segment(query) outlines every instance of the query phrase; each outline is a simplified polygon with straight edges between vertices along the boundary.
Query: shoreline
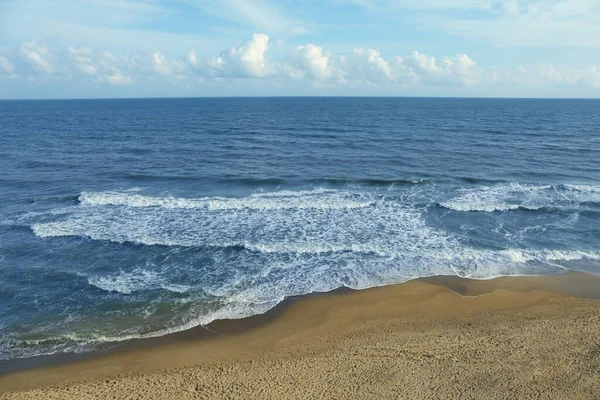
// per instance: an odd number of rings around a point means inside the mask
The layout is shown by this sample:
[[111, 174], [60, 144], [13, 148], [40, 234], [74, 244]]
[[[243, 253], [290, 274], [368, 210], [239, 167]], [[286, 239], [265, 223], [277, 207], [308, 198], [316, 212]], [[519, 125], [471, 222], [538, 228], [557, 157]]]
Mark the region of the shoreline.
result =
[[[359, 335], [362, 341], [358, 348], [395, 338], [408, 341], [424, 335], [423, 341], [417, 344], [424, 349], [432, 346], [439, 338], [433, 331], [446, 331], [440, 327], [460, 320], [464, 323], [452, 328], [453, 332], [467, 326], [481, 326], [485, 332], [499, 328], [495, 325], [487, 326], [481, 315], [491, 320], [499, 318], [518, 325], [530, 320], [534, 324], [553, 323], [545, 329], [550, 329], [560, 321], [565, 331], [557, 331], [558, 347], [566, 343], [578, 331], [569, 331], [569, 325], [576, 329], [576, 317], [586, 316], [586, 329], [600, 329], [600, 287], [600, 277], [578, 272], [569, 272], [563, 275], [526, 277], [502, 277], [489, 280], [473, 280], [450, 276], [421, 278], [399, 284], [356, 291], [342, 288], [331, 292], [288, 298], [266, 313], [238, 320], [216, 320], [206, 327], [198, 327], [157, 338], [134, 340], [110, 352], [90, 355], [81, 360], [65, 359], [35, 368], [16, 371], [0, 375], [0, 394], [6, 392], [6, 398], [27, 398], [41, 392], [76, 396], [77, 390], [85, 388], [103, 391], [98, 385], [114, 389], [117, 384], [121, 395], [135, 395], [149, 380], [163, 378], [172, 383], [198, 369], [213, 375], [225, 364], [234, 369], [259, 360], [286, 362], [299, 358], [318, 358], [333, 352], [337, 357], [348, 358], [339, 368], [352, 364], [352, 353], [338, 347], [350, 336]], [[596, 378], [600, 379], [600, 340], [589, 337], [590, 353], [597, 346], [598, 356], [591, 363], [599, 362]], [[416, 331], [393, 330], [382, 336], [390, 326], [420, 328]], [[255, 368], [253, 378], [261, 377], [261, 370]], [[246, 394], [253, 397], [249, 392], [233, 391], [239, 395]], [[207, 393], [214, 389], [209, 383], [206, 387]], [[509, 352], [518, 348], [500, 347]], [[398, 366], [392, 360], [389, 368]], [[484, 346], [477, 351], [489, 351]], [[298, 366], [297, 373], [305, 370]]]
[[114, 342], [112, 347], [102, 350], [96, 350], [80, 353], [60, 353], [8, 360], [0, 360], [0, 381], [5, 374], [17, 374], [46, 367], [55, 367], [89, 361], [111, 355], [139, 349], [150, 349], [168, 344], [192, 341], [199, 341], [217, 339], [224, 336], [239, 334], [267, 324], [275, 319], [294, 303], [309, 298], [325, 296], [331, 296], [358, 291], [347, 287], [341, 287], [327, 292], [315, 292], [303, 295], [286, 297], [272, 308], [263, 313], [237, 319], [217, 319], [206, 325], [201, 325], [179, 331], [175, 331], [166, 335], [143, 338], [138, 338]]

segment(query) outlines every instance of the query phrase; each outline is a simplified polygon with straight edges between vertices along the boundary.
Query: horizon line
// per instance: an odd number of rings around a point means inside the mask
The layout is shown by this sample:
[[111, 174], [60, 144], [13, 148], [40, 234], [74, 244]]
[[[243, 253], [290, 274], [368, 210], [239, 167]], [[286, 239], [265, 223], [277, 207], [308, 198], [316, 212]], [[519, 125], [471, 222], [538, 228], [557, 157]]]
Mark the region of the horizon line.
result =
[[281, 95], [267, 96], [242, 95], [240, 96], [170, 96], [162, 97], [158, 96], [154, 97], [75, 97], [53, 98], [0, 98], [0, 101], [67, 101], [114, 100], [151, 100], [204, 99], [208, 100], [213, 99], [272, 99], [295, 98], [324, 98], [337, 99], [352, 98], [373, 99], [377, 98], [386, 99], [462, 99], [485, 100], [600, 100], [600, 97], [514, 97], [492, 96], [383, 96], [373, 95], [369, 96], [357, 95], [343, 95], [339, 96], [333, 95]]

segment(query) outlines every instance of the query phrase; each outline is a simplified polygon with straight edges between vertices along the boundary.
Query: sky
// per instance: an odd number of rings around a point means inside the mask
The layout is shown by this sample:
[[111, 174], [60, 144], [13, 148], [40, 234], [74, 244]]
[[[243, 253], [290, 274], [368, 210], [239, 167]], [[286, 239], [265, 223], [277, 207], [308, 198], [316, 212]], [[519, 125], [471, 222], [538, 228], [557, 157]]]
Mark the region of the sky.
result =
[[0, 0], [0, 99], [243, 96], [426, 96], [519, 97], [600, 97], [600, 0], [183, 0]]

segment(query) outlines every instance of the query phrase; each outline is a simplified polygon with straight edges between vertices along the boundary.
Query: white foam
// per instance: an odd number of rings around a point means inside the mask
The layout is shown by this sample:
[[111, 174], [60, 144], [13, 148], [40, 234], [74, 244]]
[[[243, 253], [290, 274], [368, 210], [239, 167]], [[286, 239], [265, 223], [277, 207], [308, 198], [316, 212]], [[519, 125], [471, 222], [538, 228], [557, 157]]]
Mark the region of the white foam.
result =
[[1, 338], [0, 343], [0, 360], [20, 358], [25, 358], [42, 355], [50, 355], [60, 353], [82, 353], [92, 351], [100, 345], [108, 345], [116, 343], [138, 339], [144, 339], [158, 337], [208, 324], [214, 320], [225, 319], [238, 319], [263, 313], [274, 307], [279, 301], [255, 305], [231, 302], [220, 308], [200, 316], [192, 314], [180, 324], [144, 333], [102, 334], [91, 332], [84, 334], [71, 333], [54, 336], [46, 336], [42, 339], [19, 339]]
[[579, 202], [591, 202], [600, 203], [600, 186], [582, 185], [571, 185], [565, 184], [558, 187], [562, 189], [566, 192], [565, 196], [568, 198], [575, 198]]
[[567, 268], [555, 263], [560, 262], [582, 260], [600, 260], [600, 250], [553, 250], [549, 249], [527, 250], [514, 248], [494, 251], [490, 250], [477, 250], [465, 248], [448, 258], [453, 264], [452, 270], [459, 276], [477, 279], [489, 279], [501, 276], [516, 275], [529, 275], [544, 274], [561, 271]]
[[[470, 247], [458, 236], [427, 224], [425, 220], [426, 211], [413, 206], [411, 199], [380, 195], [378, 191], [316, 189], [305, 191], [284, 191], [257, 193], [241, 198], [178, 199], [142, 196], [136, 193], [106, 193], [82, 194], [81, 204], [67, 209], [66, 213], [51, 216], [53, 221], [33, 224], [32, 231], [39, 237], [77, 236], [120, 243], [128, 242], [151, 245], [194, 247], [190, 249], [180, 249], [184, 263], [164, 263], [126, 271], [113, 271], [86, 276], [89, 283], [103, 290], [125, 295], [148, 290], [166, 290], [186, 293], [195, 300], [186, 303], [190, 308], [185, 317], [170, 322], [166, 328], [120, 335], [90, 336], [79, 340], [108, 342], [156, 336], [209, 323], [215, 319], [240, 318], [267, 311], [287, 296], [328, 291], [343, 286], [358, 289], [397, 283], [420, 277], [451, 274], [478, 279], [486, 279], [503, 275], [523, 275], [561, 271], [561, 262], [581, 260], [600, 260], [600, 250], [530, 249], [481, 250]], [[535, 206], [558, 200], [552, 187], [518, 185], [514, 184], [470, 189], [451, 201], [466, 209], [489, 210], [517, 206]], [[194, 256], [209, 253], [209, 259], [194, 265]], [[206, 308], [206, 297], [194, 298], [193, 293], [208, 294], [212, 308]], [[180, 286], [173, 276], [185, 276], [189, 286]], [[352, 207], [353, 204], [369, 204], [365, 207]], [[206, 206], [208, 200], [219, 206]]]
[[546, 186], [527, 185], [516, 183], [510, 183], [490, 186], [482, 186], [471, 188], [461, 189], [459, 196], [439, 203], [442, 207], [457, 211], [478, 211], [483, 212], [506, 211], [521, 208], [532, 210], [537, 210], [544, 207], [576, 206], [583, 202], [600, 201], [600, 188], [593, 186], [574, 185]]
[[[264, 278], [272, 274], [279, 275], [282, 269], [291, 272], [278, 281], [239, 275], [225, 285], [218, 286], [211, 294], [221, 299], [220, 306], [211, 310], [191, 311], [187, 318], [176, 325], [150, 332], [115, 336], [96, 336], [84, 338], [86, 342], [113, 342], [141, 338], [156, 337], [202, 325], [206, 325], [215, 320], [222, 319], [238, 319], [265, 312], [288, 296], [317, 292], [326, 292], [342, 286], [360, 289], [402, 282], [415, 278], [449, 273], [453, 271], [459, 276], [477, 279], [489, 279], [499, 276], [532, 274], [523, 264], [530, 261], [548, 261], [586, 259], [600, 260], [600, 251], [554, 251], [550, 250], [532, 251], [511, 249], [500, 251], [465, 250], [462, 254], [449, 254], [443, 253], [429, 257], [406, 257], [405, 261], [416, 262], [420, 259], [425, 262], [416, 265], [416, 270], [402, 272], [389, 267], [394, 266], [394, 258], [384, 261], [364, 260], [349, 264], [339, 270], [353, 275], [352, 279], [343, 281], [337, 280], [330, 269], [331, 265], [317, 266], [313, 263], [296, 259], [289, 264], [274, 262], [259, 274]], [[102, 289], [128, 293], [148, 287], [149, 283], [156, 281], [156, 274], [138, 271], [133, 274], [123, 274], [111, 280], [105, 280]], [[469, 270], [470, 262], [486, 269]], [[448, 266], [444, 271], [434, 265], [441, 262]], [[254, 285], [248, 286], [248, 281], [254, 281]], [[139, 280], [146, 281], [143, 285], [139, 284]], [[460, 265], [462, 269], [455, 268]]]
[[[315, 208], [273, 208], [269, 209], [247, 208], [218, 210], [205, 208], [186, 208], [84, 205], [72, 207], [69, 217], [58, 221], [32, 225], [33, 232], [40, 237], [78, 236], [121, 243], [127, 242], [154, 245], [211, 248], [211, 271], [218, 271], [218, 277], [211, 281], [212, 272], [203, 278], [202, 291], [237, 304], [238, 312], [227, 308], [217, 311], [231, 317], [248, 315], [244, 304], [254, 310], [258, 304], [272, 304], [287, 296], [330, 290], [343, 285], [357, 289], [401, 282], [416, 277], [450, 274], [479, 278], [485, 278], [505, 274], [527, 274], [535, 270], [530, 263], [545, 263], [546, 270], [552, 270], [552, 263], [559, 261], [600, 259], [599, 252], [567, 250], [531, 250], [511, 249], [499, 251], [477, 250], [466, 245], [460, 238], [441, 229], [436, 229], [425, 223], [423, 212], [391, 196], [383, 198], [374, 193], [320, 190], [297, 193], [280, 193], [273, 198], [295, 198], [299, 201], [324, 203], [336, 200], [340, 206], [324, 210]], [[88, 282], [104, 290], [126, 293], [150, 289], [183, 290], [165, 278], [171, 274], [161, 270], [152, 273], [134, 272], [91, 277]], [[374, 204], [366, 208], [351, 209], [343, 206], [344, 202], [357, 202]], [[269, 194], [256, 194], [235, 201], [246, 202], [250, 199], [269, 198]], [[204, 312], [200, 317], [205, 322], [211, 318]]]
[[[419, 210], [392, 197], [379, 197], [374, 193], [317, 189], [308, 191], [283, 191], [253, 194], [244, 198], [215, 200], [224, 203], [232, 201], [245, 206], [218, 209], [202, 207], [198, 208], [151, 206], [165, 203], [168, 199], [116, 193], [108, 194], [85, 195], [80, 206], [72, 207], [68, 218], [58, 221], [33, 224], [31, 229], [39, 237], [79, 236], [121, 243], [129, 242], [147, 245], [194, 247], [242, 247], [254, 253], [268, 254], [325, 255], [333, 253], [367, 254], [383, 258], [430, 257], [440, 259], [451, 257], [468, 257], [463, 254], [468, 248], [454, 235], [428, 226]], [[513, 193], [529, 195], [525, 203], [530, 204], [546, 199], [550, 186], [529, 186], [510, 184], [464, 190], [462, 196], [454, 200], [455, 209], [468, 210], [497, 210], [521, 206], [497, 202]], [[311, 207], [283, 207], [261, 208], [252, 201], [286, 202], [291, 200]], [[539, 260], [540, 255], [534, 256], [522, 253], [528, 260]], [[371, 205], [364, 208], [352, 208], [355, 203]], [[553, 254], [561, 260], [560, 253], [549, 252], [546, 258]], [[127, 204], [127, 207], [109, 207], [116, 204]], [[315, 206], [326, 203], [329, 208]], [[174, 199], [174, 203], [179, 205], [182, 200]]]
[[577, 185], [563, 184], [565, 185], [560, 185], [565, 188], [565, 189], [578, 191], [588, 193], [600, 194], [600, 186], [584, 185]]
[[[103, 206], [88, 207], [84, 206], [76, 207], [70, 217], [59, 221], [33, 224], [31, 229], [39, 237], [79, 236], [122, 243], [127, 242], [151, 245], [194, 247], [222, 247], [241, 246], [254, 252], [269, 253], [317, 254], [347, 252], [374, 254], [385, 258], [400, 253], [425, 251], [429, 248], [436, 249], [447, 240], [447, 234], [427, 226], [418, 210], [394, 200], [385, 200], [372, 194], [321, 190], [307, 192], [302, 196], [289, 196], [301, 203], [310, 203], [312, 207], [304, 208], [273, 207], [267, 210], [256, 208], [233, 208], [222, 210], [199, 208], [127, 207], [119, 208]], [[370, 207], [354, 208], [355, 203], [372, 205]], [[249, 197], [237, 200], [247, 203]], [[317, 203], [325, 206], [314, 207]], [[105, 204], [114, 204], [111, 200]]]
[[314, 254], [323, 254], [330, 253], [349, 252], [367, 254], [374, 254], [381, 257], [393, 257], [395, 254], [389, 253], [387, 249], [367, 244], [359, 244], [343, 245], [323, 243], [316, 243], [281, 243], [257, 244], [249, 243], [233, 244], [230, 246], [240, 246], [252, 251], [263, 253], [275, 253]]
[[157, 272], [143, 269], [137, 269], [128, 273], [120, 273], [116, 275], [110, 275], [102, 276], [98, 275], [88, 277], [88, 283], [102, 290], [110, 292], [115, 292], [125, 294], [129, 294], [142, 290], [163, 289], [179, 293], [183, 293], [189, 290], [189, 286], [173, 284], [168, 283], [166, 279], [158, 274]]
[[562, 261], [585, 260], [600, 260], [600, 251], [568, 250], [553, 250], [546, 249], [542, 250], [519, 250], [524, 261]]
[[[137, 207], [156, 207], [189, 209], [200, 208], [211, 210], [242, 210], [246, 209], [265, 210], [292, 209], [318, 209], [322, 210], [337, 209], [352, 209], [369, 207], [373, 205], [373, 201], [361, 201], [353, 200], [344, 196], [339, 196], [337, 191], [319, 188], [309, 191], [280, 191], [264, 193], [258, 193], [242, 198], [209, 197], [198, 198], [155, 197], [129, 193], [109, 192], [82, 192], [79, 198], [80, 204], [92, 206], [103, 206], [107, 205]], [[325, 194], [328, 196], [318, 196]]]

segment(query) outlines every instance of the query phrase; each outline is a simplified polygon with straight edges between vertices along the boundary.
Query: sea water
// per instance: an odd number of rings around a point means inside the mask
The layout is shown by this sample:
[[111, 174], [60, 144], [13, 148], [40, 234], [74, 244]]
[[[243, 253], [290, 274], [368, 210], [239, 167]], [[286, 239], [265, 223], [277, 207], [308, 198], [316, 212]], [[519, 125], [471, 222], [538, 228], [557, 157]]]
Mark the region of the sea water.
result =
[[0, 360], [56, 353], [90, 351], [134, 338], [159, 336], [226, 318], [239, 318], [267, 311], [288, 296], [329, 291], [343, 286], [356, 289], [392, 284], [424, 276], [447, 275], [484, 279], [506, 275], [557, 275], [572, 269], [600, 274], [600, 100], [417, 99], [389, 98], [249, 98], [45, 101], [0, 101]]

